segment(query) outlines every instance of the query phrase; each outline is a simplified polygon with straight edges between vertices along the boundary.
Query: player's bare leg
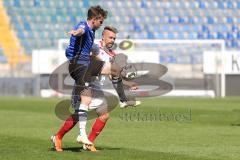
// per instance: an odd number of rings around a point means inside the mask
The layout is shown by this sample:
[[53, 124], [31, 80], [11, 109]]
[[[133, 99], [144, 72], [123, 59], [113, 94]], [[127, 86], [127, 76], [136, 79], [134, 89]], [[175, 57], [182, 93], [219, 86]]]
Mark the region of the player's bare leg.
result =
[[78, 133], [80, 133], [78, 137], [77, 138], [77, 142], [85, 144], [92, 145], [92, 143], [88, 138], [86, 132], [87, 115], [88, 107], [91, 102], [91, 91], [88, 87], [88, 89], [84, 89], [84, 90], [81, 94], [81, 103], [79, 107], [78, 113], [79, 119], [79, 126], [80, 132]]
[[114, 76], [119, 77], [121, 72], [121, 67], [115, 63], [114, 64], [112, 63], [105, 63], [105, 64], [101, 72], [101, 74], [106, 75], [110, 75]]

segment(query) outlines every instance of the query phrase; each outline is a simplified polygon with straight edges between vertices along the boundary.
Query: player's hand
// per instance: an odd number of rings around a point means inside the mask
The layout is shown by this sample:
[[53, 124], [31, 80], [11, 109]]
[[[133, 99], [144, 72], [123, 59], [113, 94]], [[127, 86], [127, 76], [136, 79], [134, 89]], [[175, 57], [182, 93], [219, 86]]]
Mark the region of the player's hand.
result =
[[130, 90], [137, 90], [138, 88], [138, 84], [136, 82], [123, 80], [123, 84], [127, 86], [127, 88], [128, 86]]
[[71, 30], [71, 31], [65, 33], [69, 36], [77, 34], [76, 33], [76, 31], [75, 30]]
[[133, 82], [129, 82], [131, 83], [130, 86], [130, 90], [137, 90], [139, 88], [137, 83]]
[[85, 31], [81, 28], [80, 28], [76, 30], [72, 30], [68, 32], [67, 31], [67, 35], [72, 36], [70, 35], [75, 36], [81, 36], [84, 32]]

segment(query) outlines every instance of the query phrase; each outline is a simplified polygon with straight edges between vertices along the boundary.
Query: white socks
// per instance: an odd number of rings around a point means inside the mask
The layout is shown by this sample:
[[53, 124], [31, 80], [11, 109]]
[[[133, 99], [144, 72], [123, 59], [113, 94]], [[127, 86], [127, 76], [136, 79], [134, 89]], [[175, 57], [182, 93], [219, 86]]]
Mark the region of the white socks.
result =
[[86, 131], [85, 127], [86, 129], [87, 118], [87, 114], [88, 106], [84, 105], [85, 104], [80, 104], [79, 110], [81, 111], [78, 112], [79, 120], [80, 136], [88, 137], [87, 136]]

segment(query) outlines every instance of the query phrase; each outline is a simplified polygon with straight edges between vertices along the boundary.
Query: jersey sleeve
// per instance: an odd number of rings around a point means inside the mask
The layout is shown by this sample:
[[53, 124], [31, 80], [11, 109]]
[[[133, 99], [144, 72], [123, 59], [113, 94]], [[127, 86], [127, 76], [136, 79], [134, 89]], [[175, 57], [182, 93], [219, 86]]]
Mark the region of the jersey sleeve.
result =
[[94, 43], [91, 49], [92, 54], [96, 56], [97, 55], [99, 55], [100, 51], [99, 45]]
[[82, 30], [83, 28], [83, 35], [86, 31], [87, 26], [86, 28], [86, 26], [87, 25], [82, 22], [81, 22], [73, 29], [76, 30], [77, 30], [81, 28]]

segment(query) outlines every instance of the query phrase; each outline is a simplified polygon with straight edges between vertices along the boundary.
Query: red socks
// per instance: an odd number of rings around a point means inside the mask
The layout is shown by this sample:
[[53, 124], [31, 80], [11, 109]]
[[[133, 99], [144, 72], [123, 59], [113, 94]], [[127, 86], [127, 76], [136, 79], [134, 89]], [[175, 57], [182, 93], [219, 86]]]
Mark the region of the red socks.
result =
[[92, 143], [100, 133], [104, 127], [105, 126], [105, 122], [102, 121], [98, 118], [97, 118], [93, 126], [92, 125], [92, 130], [88, 137], [88, 138]]
[[66, 119], [64, 124], [57, 133], [56, 135], [57, 135], [59, 139], [62, 139], [62, 137], [76, 125], [78, 121], [76, 115], [71, 115], [67, 120]]
[[[71, 115], [67, 120], [66, 119], [64, 124], [57, 133], [56, 135], [57, 135], [59, 139], [62, 139], [64, 135], [74, 127], [77, 123], [78, 122], [77, 117], [76, 117], [73, 115]], [[105, 126], [105, 122], [104, 122], [98, 118], [97, 118], [95, 122], [92, 127], [91, 133], [89, 134], [88, 138], [92, 143], [100, 133], [104, 127]]]

